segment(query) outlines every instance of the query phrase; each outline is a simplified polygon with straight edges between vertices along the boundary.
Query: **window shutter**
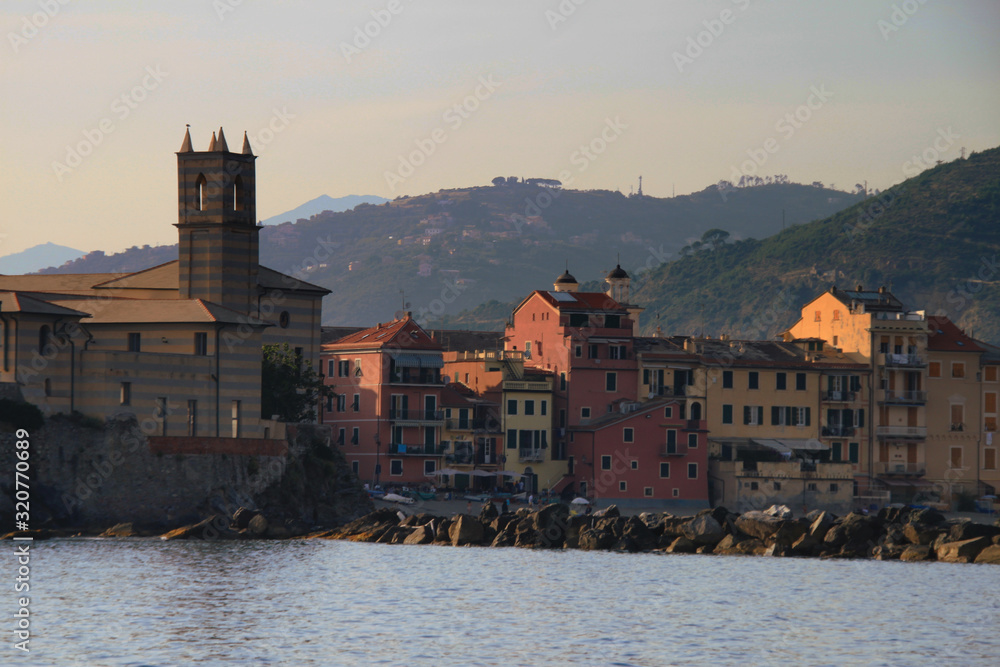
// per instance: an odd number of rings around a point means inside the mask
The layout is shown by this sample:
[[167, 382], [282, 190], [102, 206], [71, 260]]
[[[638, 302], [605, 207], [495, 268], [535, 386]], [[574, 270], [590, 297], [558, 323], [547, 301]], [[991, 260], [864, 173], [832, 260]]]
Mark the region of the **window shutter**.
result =
[[747, 425], [751, 423], [751, 406], [744, 406], [744, 424]]
[[757, 424], [762, 424], [764, 423], [763, 418], [763, 408], [762, 406], [758, 406], [756, 407], [757, 415]]
[[805, 411], [805, 425], [807, 426], [811, 425], [811, 408], [806, 406]]
[[864, 409], [859, 409], [857, 412], [858, 428], [866, 426], [864, 422], [865, 413]]
[[780, 416], [779, 412], [780, 408], [776, 406], [772, 406], [771, 411], [771, 417], [772, 425], [776, 425], [780, 424]]

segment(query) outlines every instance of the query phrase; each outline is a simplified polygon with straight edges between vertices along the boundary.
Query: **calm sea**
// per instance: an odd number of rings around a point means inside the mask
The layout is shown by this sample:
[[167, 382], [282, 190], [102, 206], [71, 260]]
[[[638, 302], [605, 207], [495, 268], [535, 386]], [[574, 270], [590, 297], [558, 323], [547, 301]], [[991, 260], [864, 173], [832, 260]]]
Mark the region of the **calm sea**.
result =
[[375, 545], [331, 541], [237, 542], [69, 539], [34, 544], [31, 565], [32, 652], [26, 657], [7, 647], [0, 664], [65, 665], [584, 665], [763, 664], [786, 665], [1000, 665], [1000, 567], [981, 565], [831, 561], [727, 557]]

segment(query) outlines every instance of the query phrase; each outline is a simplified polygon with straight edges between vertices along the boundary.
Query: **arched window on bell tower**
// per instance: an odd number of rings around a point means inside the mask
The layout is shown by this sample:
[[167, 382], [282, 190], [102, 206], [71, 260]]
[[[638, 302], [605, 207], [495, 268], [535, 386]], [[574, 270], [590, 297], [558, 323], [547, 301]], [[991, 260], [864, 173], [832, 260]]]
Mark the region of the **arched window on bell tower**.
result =
[[241, 175], [237, 175], [234, 181], [233, 190], [233, 210], [239, 211], [244, 209], [244, 199], [245, 193], [243, 180]]
[[204, 211], [205, 209], [206, 200], [205, 202], [207, 180], [203, 173], [198, 175], [195, 186], [195, 210]]

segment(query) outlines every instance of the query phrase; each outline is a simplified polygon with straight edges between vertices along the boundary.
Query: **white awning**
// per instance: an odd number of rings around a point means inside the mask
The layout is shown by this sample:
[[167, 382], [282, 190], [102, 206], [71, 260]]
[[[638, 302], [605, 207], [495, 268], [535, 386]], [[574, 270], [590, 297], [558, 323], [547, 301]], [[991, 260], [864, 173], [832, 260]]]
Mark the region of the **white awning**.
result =
[[751, 441], [756, 444], [773, 449], [779, 452], [783, 453], [795, 451], [825, 451], [830, 447], [815, 439], [768, 439], [752, 438]]

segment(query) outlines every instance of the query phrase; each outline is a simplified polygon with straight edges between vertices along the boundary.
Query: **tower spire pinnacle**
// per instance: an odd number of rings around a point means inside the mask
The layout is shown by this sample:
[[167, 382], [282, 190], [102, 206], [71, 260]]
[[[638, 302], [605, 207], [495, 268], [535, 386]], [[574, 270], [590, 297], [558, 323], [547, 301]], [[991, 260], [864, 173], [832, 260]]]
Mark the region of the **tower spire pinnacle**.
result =
[[242, 154], [249, 155], [253, 155], [252, 150], [248, 138], [246, 130], [244, 133], [244, 137], [242, 149]]
[[208, 147], [208, 152], [212, 152], [216, 150], [216, 145], [217, 141], [215, 132], [213, 132], [212, 137], [212, 138]]
[[216, 151], [229, 152], [229, 150], [222, 127], [220, 126], [218, 134], [218, 142], [216, 146]]
[[192, 143], [190, 135], [190, 124], [186, 125], [186, 129], [182, 145], [179, 152], [193, 152]]

